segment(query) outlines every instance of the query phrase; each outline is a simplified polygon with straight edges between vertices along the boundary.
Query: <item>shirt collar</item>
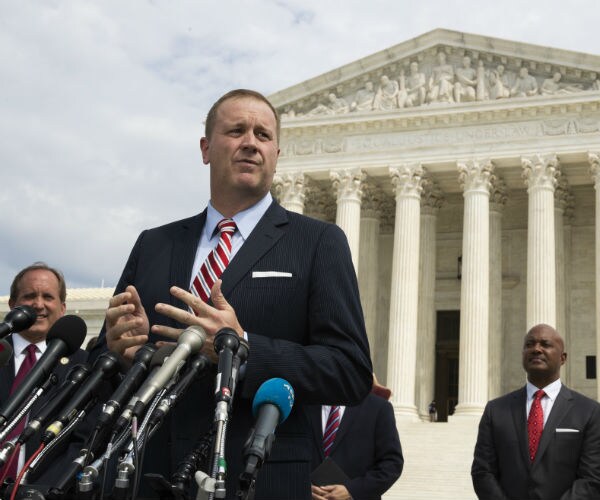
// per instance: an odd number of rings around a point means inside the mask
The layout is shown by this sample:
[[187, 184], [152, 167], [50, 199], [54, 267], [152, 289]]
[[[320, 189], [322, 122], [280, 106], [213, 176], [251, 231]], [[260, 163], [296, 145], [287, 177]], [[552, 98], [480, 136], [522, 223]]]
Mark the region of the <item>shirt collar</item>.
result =
[[[13, 352], [15, 357], [23, 353], [23, 350], [27, 348], [27, 346], [32, 343], [23, 337], [18, 333], [12, 333]], [[46, 345], [45, 339], [35, 344], [38, 352], [44, 352]]]
[[[254, 205], [234, 215], [232, 218], [236, 224], [237, 230], [243, 239], [246, 240], [260, 219], [271, 205], [273, 199], [269, 191], [261, 200]], [[218, 233], [217, 228], [218, 223], [225, 217], [216, 210], [209, 200], [207, 208], [207, 213], [206, 222], [204, 226], [204, 236], [208, 242]]]
[[[542, 389], [545, 393], [547, 397], [554, 401], [558, 395], [562, 386], [560, 379], [558, 379], [553, 382]], [[527, 399], [528, 401], [532, 399], [534, 394], [539, 388], [532, 384], [531, 382], [527, 381]]]

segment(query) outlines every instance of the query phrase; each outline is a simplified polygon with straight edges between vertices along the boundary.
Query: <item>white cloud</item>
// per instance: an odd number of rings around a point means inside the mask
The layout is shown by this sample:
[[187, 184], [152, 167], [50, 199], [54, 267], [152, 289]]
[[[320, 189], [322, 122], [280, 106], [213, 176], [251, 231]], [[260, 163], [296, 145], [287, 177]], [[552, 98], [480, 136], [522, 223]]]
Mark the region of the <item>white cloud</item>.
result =
[[473, 0], [412, 2], [383, 0], [331, 2], [321, 0], [203, 1], [104, 2], [59, 0], [39, 2], [25, 0], [0, 4], [0, 123], [2, 188], [0, 194], [0, 233], [3, 237], [0, 264], [0, 294], [7, 292], [12, 277], [22, 267], [40, 259], [63, 269], [70, 286], [115, 285], [136, 236], [142, 229], [202, 211], [208, 197], [208, 170], [202, 163], [198, 148], [204, 117], [211, 103], [228, 89], [247, 86], [269, 94], [439, 27], [567, 49], [600, 54], [600, 42], [595, 35], [600, 5], [594, 1], [530, 1], [478, 2]]

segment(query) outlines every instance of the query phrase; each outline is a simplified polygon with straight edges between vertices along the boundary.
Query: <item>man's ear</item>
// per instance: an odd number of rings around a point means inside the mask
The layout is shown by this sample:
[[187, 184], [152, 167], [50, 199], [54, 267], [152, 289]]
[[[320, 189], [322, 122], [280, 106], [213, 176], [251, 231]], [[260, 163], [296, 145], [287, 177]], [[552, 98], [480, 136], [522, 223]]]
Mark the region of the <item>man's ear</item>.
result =
[[209, 141], [206, 137], [202, 137], [200, 140], [200, 147], [204, 164], [209, 164]]

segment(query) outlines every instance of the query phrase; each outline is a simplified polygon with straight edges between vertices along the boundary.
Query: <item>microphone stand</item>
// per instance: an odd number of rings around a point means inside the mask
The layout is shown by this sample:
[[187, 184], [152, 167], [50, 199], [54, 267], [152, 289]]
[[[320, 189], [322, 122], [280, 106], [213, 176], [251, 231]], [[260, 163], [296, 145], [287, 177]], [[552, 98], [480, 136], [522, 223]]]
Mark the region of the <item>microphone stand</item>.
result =
[[[226, 494], [225, 483], [226, 472], [225, 451], [225, 442], [228, 419], [235, 383], [232, 379], [234, 371], [234, 364], [233, 359], [240, 345], [240, 338], [235, 331], [229, 328], [223, 328], [216, 336], [214, 342], [215, 351], [219, 354], [217, 381], [215, 393], [216, 404], [214, 421], [215, 425], [215, 438], [213, 448], [213, 459], [210, 478], [215, 479], [214, 492], [210, 492], [208, 496], [209, 500], [216, 498], [225, 498]], [[237, 369], [235, 372], [237, 377]]]

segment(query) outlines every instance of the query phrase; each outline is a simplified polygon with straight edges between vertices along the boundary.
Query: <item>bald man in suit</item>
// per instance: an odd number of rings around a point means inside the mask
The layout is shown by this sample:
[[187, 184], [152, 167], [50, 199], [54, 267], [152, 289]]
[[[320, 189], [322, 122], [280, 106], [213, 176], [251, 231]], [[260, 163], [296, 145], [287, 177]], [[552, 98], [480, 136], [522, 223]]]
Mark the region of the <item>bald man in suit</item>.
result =
[[522, 355], [523, 366], [527, 374], [527, 383], [525, 387], [489, 402], [481, 419], [471, 472], [475, 492], [480, 500], [592, 500], [600, 498], [600, 404], [564, 386], [560, 380], [560, 368], [567, 359], [562, 338], [550, 325], [541, 324], [533, 327], [525, 337]]

